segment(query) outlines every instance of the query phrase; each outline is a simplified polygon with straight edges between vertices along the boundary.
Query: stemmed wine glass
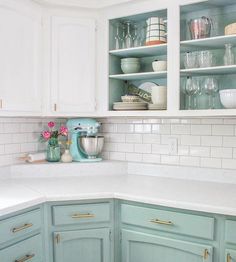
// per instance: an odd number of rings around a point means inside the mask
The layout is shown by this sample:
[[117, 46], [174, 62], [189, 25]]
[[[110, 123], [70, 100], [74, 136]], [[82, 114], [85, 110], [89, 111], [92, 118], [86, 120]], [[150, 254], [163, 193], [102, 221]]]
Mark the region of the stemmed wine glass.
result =
[[131, 23], [132, 22], [128, 21], [125, 23], [127, 30], [125, 37], [125, 46], [126, 48], [130, 48], [133, 47], [133, 39], [131, 33]]
[[200, 86], [199, 81], [198, 79], [194, 79], [188, 75], [185, 87], [185, 94], [187, 95], [188, 99], [187, 103], [186, 104], [186, 109], [197, 109], [197, 95], [200, 94], [201, 90]]
[[115, 49], [120, 49], [122, 46], [122, 40], [120, 36], [120, 24], [118, 21], [115, 26], [116, 26], [116, 30], [115, 41]]
[[219, 91], [219, 87], [217, 79], [214, 77], [206, 77], [203, 83], [203, 89], [205, 93], [208, 97], [208, 105], [209, 109], [215, 109], [215, 96], [218, 91]]

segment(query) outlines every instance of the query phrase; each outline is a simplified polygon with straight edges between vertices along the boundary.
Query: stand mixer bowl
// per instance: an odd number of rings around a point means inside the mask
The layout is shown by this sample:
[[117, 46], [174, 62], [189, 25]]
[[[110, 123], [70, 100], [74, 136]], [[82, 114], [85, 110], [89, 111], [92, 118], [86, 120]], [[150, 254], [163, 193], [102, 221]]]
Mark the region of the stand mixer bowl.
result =
[[104, 143], [104, 137], [102, 136], [82, 136], [77, 139], [79, 139], [80, 147], [83, 152], [83, 153], [87, 155], [89, 159], [93, 159], [97, 158], [97, 156], [101, 153]]

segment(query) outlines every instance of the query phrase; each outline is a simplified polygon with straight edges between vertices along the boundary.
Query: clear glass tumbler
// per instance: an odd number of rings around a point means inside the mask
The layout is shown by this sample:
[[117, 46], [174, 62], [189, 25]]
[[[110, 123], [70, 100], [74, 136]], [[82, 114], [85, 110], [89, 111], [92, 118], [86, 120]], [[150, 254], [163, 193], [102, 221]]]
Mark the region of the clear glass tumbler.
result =
[[225, 44], [225, 48], [224, 61], [224, 65], [234, 65], [235, 63], [235, 58], [232, 48], [233, 48], [232, 44]]
[[198, 63], [200, 68], [205, 68], [214, 66], [213, 65], [213, 55], [212, 51], [206, 50], [202, 50], [204, 51], [199, 51], [198, 54]]
[[197, 67], [197, 60], [196, 53], [194, 52], [188, 52], [184, 54], [184, 66], [186, 69], [195, 68]]

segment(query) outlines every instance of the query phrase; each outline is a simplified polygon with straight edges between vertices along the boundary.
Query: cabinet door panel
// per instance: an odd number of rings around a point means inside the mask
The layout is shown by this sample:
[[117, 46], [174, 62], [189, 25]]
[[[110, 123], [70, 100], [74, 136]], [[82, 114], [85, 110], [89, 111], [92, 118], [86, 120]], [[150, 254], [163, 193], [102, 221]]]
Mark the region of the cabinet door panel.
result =
[[[52, 105], [52, 109], [61, 112], [69, 113], [71, 112], [75, 113], [78, 112], [93, 111], [95, 107], [94, 97], [95, 87], [94, 89], [95, 75], [95, 22], [91, 19], [53, 17], [52, 20]], [[54, 104], [56, 104], [56, 108], [54, 108]]]
[[159, 262], [172, 262], [176, 261], [187, 262], [201, 262], [203, 261], [208, 262], [212, 262], [212, 256], [213, 248], [210, 246], [192, 243], [174, 239], [171, 239], [143, 233], [126, 230], [122, 230], [122, 262], [151, 262], [155, 261]]
[[41, 46], [41, 17], [33, 12], [29, 14], [23, 11], [17, 9], [13, 9], [2, 6], [0, 8], [0, 33], [1, 37], [0, 46], [0, 73], [1, 71], [0, 80], [0, 98], [2, 101], [2, 110], [17, 111], [28, 111], [37, 112], [41, 111], [41, 87], [40, 83], [41, 79], [41, 62], [40, 58]]
[[58, 262], [69, 262], [67, 261], [74, 262], [111, 262], [110, 255], [110, 241], [109, 237], [110, 231], [109, 229], [92, 229], [88, 230], [69, 231], [63, 232], [55, 232], [54, 235], [55, 239], [59, 238], [60, 240], [55, 243], [55, 261]]

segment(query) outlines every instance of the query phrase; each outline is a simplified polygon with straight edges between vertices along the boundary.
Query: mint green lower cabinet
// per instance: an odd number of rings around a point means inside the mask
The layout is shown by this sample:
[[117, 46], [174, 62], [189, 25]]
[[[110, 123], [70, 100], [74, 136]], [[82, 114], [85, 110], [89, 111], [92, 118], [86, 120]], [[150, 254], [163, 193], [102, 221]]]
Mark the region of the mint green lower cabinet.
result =
[[211, 246], [194, 243], [175, 239], [168, 238], [140, 232], [128, 230], [122, 230], [122, 262], [174, 262], [212, 262], [213, 260], [212, 256], [213, 252], [213, 248]]
[[111, 248], [110, 241], [110, 229], [106, 228], [101, 228], [97, 229], [92, 229], [72, 231], [56, 232], [54, 234], [54, 261], [57, 262], [111, 262], [111, 257], [110, 252]]
[[230, 249], [226, 249], [225, 254], [225, 262], [236, 262], [236, 250]]

